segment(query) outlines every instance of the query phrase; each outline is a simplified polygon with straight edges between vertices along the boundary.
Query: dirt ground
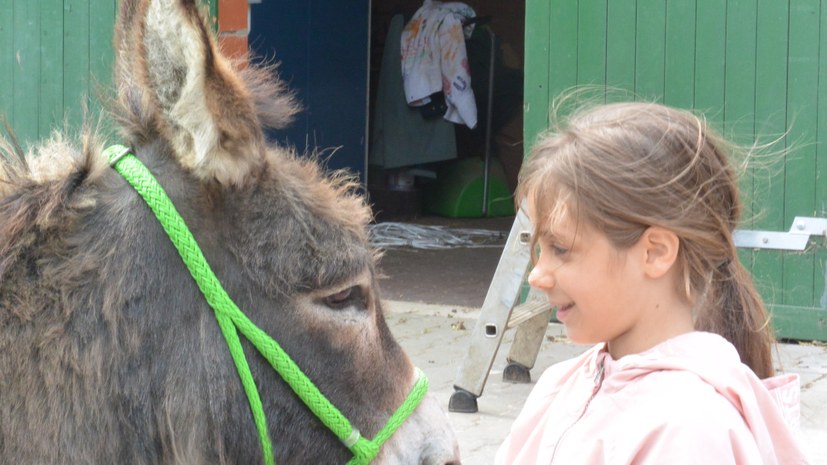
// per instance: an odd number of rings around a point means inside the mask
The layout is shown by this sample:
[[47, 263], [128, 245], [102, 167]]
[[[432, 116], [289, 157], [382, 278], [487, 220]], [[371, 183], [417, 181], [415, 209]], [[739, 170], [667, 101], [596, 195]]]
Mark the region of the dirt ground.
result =
[[[379, 263], [379, 271], [386, 276], [379, 281], [383, 297], [388, 300], [472, 307], [481, 307], [502, 252], [503, 239], [501, 245], [481, 248], [459, 248], [435, 250], [403, 248], [387, 249]], [[411, 222], [424, 225], [439, 225], [452, 228], [482, 229], [501, 232], [506, 237], [514, 221], [514, 217], [466, 219], [451, 219], [435, 217], [421, 217]]]

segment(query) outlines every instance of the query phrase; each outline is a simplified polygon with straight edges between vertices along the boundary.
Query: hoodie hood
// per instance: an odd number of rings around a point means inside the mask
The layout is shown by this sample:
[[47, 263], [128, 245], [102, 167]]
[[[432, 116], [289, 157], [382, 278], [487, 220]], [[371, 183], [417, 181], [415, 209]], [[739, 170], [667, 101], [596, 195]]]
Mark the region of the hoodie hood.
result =
[[761, 380], [741, 361], [736, 349], [724, 338], [716, 334], [701, 332], [692, 332], [668, 340], [647, 351], [613, 360], [604, 347], [594, 352], [589, 363], [589, 370], [595, 370], [602, 363], [605, 377], [602, 388], [605, 393], [620, 391], [638, 378], [654, 372], [670, 370], [693, 373], [710, 386], [738, 410], [747, 425], [764, 457], [776, 457], [779, 464], [794, 464], [807, 463], [796, 440], [800, 419], [800, 381], [797, 374], [785, 374]]
[[719, 335], [694, 331], [666, 341], [644, 352], [613, 360], [602, 343], [575, 358], [552, 366], [540, 377], [495, 458], [496, 465], [577, 464], [583, 465], [689, 463], [795, 465], [808, 463], [797, 441], [800, 390], [798, 375], [790, 374], [761, 380], [744, 364], [733, 346]]

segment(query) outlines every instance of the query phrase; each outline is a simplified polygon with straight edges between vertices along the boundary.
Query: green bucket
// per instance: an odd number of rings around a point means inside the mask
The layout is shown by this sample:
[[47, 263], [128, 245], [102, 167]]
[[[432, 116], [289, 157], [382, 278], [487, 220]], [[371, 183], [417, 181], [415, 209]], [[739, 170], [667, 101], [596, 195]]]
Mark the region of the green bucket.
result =
[[489, 166], [488, 205], [487, 215], [483, 215], [484, 162], [477, 158], [466, 158], [447, 163], [437, 170], [437, 180], [424, 188], [423, 195], [423, 210], [436, 215], [453, 218], [498, 217], [514, 215], [513, 195], [506, 183], [503, 169], [498, 161], [492, 159]]

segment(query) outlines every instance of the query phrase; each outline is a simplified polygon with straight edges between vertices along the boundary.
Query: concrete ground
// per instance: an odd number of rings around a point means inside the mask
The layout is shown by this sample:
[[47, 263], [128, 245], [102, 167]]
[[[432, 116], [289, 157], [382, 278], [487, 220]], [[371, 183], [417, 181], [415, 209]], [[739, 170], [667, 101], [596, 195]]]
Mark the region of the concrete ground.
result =
[[[380, 281], [386, 303], [386, 317], [391, 329], [414, 362], [429, 376], [432, 391], [447, 409], [457, 368], [462, 362], [481, 306], [502, 251], [494, 247], [481, 249], [419, 250], [400, 249], [387, 251], [380, 264], [380, 270], [387, 276]], [[459, 440], [464, 465], [478, 465], [492, 463], [494, 455], [534, 384], [513, 384], [502, 381], [502, 371], [514, 331], [509, 331], [505, 336], [492, 368], [483, 394], [478, 400], [479, 412], [475, 414], [448, 413]], [[802, 386], [801, 438], [812, 464], [827, 464], [827, 344], [779, 344], [777, 364], [780, 371], [800, 373]], [[560, 325], [549, 325], [543, 345], [532, 373], [532, 381], [548, 366], [579, 354], [588, 348], [567, 342]], [[479, 220], [468, 227], [507, 230], [511, 224], [510, 219]]]

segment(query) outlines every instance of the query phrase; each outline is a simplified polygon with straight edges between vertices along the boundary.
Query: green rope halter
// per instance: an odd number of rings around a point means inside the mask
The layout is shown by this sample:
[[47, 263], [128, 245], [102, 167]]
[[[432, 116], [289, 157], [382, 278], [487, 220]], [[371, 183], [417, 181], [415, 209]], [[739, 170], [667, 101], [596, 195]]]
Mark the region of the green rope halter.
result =
[[181, 256], [208, 303], [213, 309], [220, 328], [224, 336], [242, 382], [258, 432], [265, 465], [276, 465], [262, 404], [239, 339], [239, 330], [265, 358], [304, 403], [343, 443], [354, 456], [346, 465], [366, 465], [376, 457], [385, 441], [390, 437], [417, 407], [427, 392], [428, 383], [426, 376], [417, 368], [417, 379], [408, 397], [371, 441], [366, 439], [318, 389], [276, 342], [253, 323], [236, 305], [223, 288], [209, 266], [192, 234], [159, 183], [141, 161], [132, 154], [130, 149], [120, 145], [112, 145], [104, 151], [111, 166], [131, 184], [152, 210]]

